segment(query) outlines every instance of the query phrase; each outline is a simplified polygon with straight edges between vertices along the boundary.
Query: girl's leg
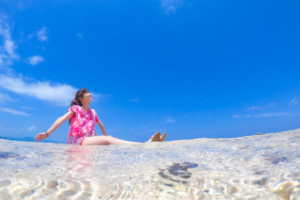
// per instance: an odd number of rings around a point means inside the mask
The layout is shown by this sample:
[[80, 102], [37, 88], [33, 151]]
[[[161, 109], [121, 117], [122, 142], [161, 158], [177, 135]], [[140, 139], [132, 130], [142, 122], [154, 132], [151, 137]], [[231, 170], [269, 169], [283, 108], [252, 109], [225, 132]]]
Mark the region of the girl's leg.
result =
[[139, 144], [136, 142], [134, 142], [118, 139], [111, 136], [92, 136], [90, 137], [86, 137], [82, 143], [82, 145], [104, 145], [121, 144]]

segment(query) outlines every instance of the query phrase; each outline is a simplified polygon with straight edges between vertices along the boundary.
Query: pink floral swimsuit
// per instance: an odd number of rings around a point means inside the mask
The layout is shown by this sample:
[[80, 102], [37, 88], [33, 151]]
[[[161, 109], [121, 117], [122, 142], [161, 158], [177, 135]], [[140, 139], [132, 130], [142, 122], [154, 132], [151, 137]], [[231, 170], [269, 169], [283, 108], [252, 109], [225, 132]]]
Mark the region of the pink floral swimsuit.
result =
[[96, 113], [92, 108], [88, 111], [81, 107], [82, 106], [74, 105], [67, 111], [72, 111], [75, 113], [71, 119], [70, 129], [67, 143], [70, 144], [75, 144], [82, 145], [83, 141], [84, 141], [85, 137], [94, 136], [96, 136], [95, 129], [95, 124], [99, 119]]

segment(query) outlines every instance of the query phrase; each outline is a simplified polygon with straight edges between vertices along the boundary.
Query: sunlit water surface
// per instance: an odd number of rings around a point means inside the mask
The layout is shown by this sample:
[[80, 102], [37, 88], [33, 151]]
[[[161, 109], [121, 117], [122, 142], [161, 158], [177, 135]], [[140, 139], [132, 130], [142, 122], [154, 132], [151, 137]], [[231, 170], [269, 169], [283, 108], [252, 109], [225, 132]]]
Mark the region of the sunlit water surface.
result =
[[77, 146], [58, 144], [9, 141], [0, 138], [0, 199], [123, 199], [234, 199], [281, 199], [285, 200], [300, 199], [300, 128], [298, 130], [239, 138], [221, 139], [201, 139], [132, 145], [106, 146]]

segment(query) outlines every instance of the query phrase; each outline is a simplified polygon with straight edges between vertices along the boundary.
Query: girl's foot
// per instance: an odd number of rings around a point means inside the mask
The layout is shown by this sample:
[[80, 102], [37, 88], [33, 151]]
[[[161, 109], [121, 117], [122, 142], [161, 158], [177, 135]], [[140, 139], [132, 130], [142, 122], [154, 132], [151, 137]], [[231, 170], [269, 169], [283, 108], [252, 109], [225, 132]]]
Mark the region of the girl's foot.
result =
[[166, 133], [162, 133], [164, 134], [160, 137], [160, 142], [164, 142], [166, 138]]
[[160, 140], [160, 134], [161, 136], [160, 132], [156, 132], [150, 139], [148, 142], [159, 142]]

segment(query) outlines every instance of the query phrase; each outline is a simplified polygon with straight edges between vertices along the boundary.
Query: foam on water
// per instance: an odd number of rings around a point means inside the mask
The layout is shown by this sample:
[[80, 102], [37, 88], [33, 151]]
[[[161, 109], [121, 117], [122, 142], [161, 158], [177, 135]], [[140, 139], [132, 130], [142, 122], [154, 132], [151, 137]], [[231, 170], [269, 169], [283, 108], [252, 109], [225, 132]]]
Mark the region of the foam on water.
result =
[[133, 145], [105, 146], [75, 146], [71, 145], [12, 141], [0, 139], [0, 199], [274, 199], [293, 200], [300, 199], [300, 129], [286, 132], [227, 139], [200, 139], [159, 143], [152, 143]]

